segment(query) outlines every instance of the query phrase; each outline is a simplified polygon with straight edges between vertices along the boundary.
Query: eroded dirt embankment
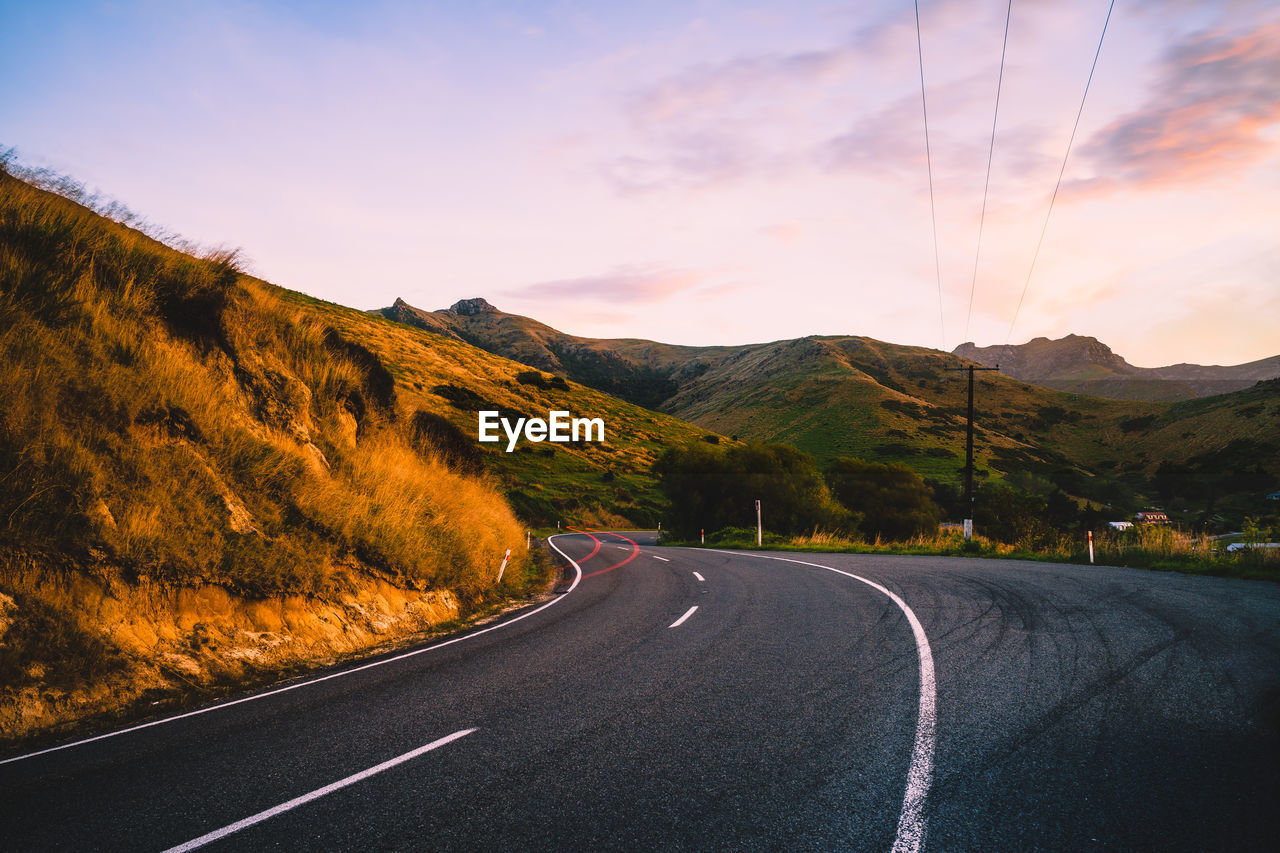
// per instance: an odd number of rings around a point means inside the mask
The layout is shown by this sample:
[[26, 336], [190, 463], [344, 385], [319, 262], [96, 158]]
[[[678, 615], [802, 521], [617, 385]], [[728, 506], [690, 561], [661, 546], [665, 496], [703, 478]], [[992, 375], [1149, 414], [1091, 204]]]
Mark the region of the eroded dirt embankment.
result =
[[285, 595], [251, 599], [217, 585], [175, 586], [151, 580], [128, 581], [116, 574], [54, 565], [31, 554], [0, 554], [0, 743], [9, 743], [144, 706], [205, 692], [215, 686], [247, 682], [395, 644], [459, 616], [459, 603], [448, 590], [413, 590], [355, 571], [344, 577], [343, 591], [321, 596]]

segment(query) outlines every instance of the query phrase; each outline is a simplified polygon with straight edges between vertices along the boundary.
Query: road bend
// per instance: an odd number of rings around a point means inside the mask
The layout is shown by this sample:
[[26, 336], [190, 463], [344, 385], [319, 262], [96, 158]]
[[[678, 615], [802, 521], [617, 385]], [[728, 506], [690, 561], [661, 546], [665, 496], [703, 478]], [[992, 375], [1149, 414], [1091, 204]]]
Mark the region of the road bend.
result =
[[432, 850], [1270, 850], [1280, 831], [1274, 805], [1280, 792], [1280, 585], [1108, 568], [965, 559], [732, 552], [655, 547], [653, 534], [574, 532], [552, 540], [572, 563], [554, 597], [461, 636], [224, 702], [203, 713], [166, 718], [0, 764], [0, 850], [379, 849]]

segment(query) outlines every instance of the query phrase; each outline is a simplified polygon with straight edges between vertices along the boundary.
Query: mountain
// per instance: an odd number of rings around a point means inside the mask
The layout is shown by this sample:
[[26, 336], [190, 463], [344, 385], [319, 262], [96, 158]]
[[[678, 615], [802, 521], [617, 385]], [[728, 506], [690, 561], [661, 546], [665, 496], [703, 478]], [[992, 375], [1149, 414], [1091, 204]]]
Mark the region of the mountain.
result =
[[1236, 366], [1206, 366], [1183, 363], [1159, 368], [1135, 367], [1094, 337], [1069, 335], [1055, 341], [1040, 336], [1023, 345], [980, 347], [968, 342], [957, 347], [952, 354], [988, 366], [999, 366], [1006, 374], [1022, 380], [1064, 391], [1128, 400], [1184, 400], [1243, 390], [1258, 382], [1280, 377], [1280, 355]]
[[[845, 454], [876, 461], [903, 461], [926, 477], [956, 485], [963, 463], [967, 388], [963, 367], [974, 362], [930, 349], [890, 344], [857, 336], [817, 336], [749, 345], [708, 347], [676, 346], [635, 339], [593, 339], [569, 335], [532, 319], [503, 312], [481, 299], [470, 299], [440, 311], [421, 311], [401, 301], [378, 312], [602, 389], [725, 435], [743, 439], [788, 442], [824, 461]], [[975, 437], [977, 478], [1008, 481], [1032, 490], [1059, 488], [1080, 500], [1139, 508], [1143, 502], [1170, 499], [1189, 512], [1258, 511], [1259, 496], [1280, 483], [1280, 382], [1270, 382], [1222, 396], [1180, 402], [1111, 399], [1045, 387], [1000, 373], [978, 373]], [[1092, 346], [1092, 371], [1135, 369], [1095, 340]]]
[[372, 312], [396, 321], [465, 341], [485, 350], [570, 379], [649, 408], [657, 408], [678, 389], [678, 376], [701, 369], [700, 353], [722, 349], [670, 346], [637, 339], [599, 340], [568, 335], [532, 319], [500, 311], [482, 298], [462, 300], [441, 311], [423, 311], [399, 299], [391, 307]]

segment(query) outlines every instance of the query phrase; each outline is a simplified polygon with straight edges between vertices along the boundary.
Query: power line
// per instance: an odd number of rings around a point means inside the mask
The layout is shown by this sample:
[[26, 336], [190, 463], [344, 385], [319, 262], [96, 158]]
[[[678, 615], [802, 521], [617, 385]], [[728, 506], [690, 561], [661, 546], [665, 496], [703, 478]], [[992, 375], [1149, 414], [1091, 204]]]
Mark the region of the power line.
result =
[[1007, 49], [1007, 45], [1011, 15], [1012, 0], [1008, 1], [997, 89], [994, 109], [984, 190], [971, 284], [971, 289], [963, 341], [968, 341], [970, 325], [976, 289], [976, 279], [978, 271], [983, 232], [992, 164], [998, 114]]
[[939, 311], [940, 331], [940, 349], [945, 350], [945, 324], [943, 314], [943, 308], [938, 241], [936, 222], [936, 208], [934, 198], [928, 125], [921, 35], [919, 11], [919, 1], [915, 0], [915, 14], [922, 101], [922, 109], [925, 135], [932, 227]]
[[1004, 345], [1006, 353], [1012, 336], [1012, 332], [1025, 298], [1045, 236], [1054, 204], [1061, 184], [1067, 163], [1082, 114], [1115, 3], [1115, 0], [1111, 1], [1081, 101], [1063, 160], [1036, 248]]

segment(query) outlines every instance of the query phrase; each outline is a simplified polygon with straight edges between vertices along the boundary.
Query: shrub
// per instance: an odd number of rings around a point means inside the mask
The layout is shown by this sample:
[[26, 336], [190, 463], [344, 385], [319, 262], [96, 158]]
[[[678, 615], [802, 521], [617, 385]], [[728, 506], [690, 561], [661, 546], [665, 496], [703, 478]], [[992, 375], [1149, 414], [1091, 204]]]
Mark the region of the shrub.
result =
[[654, 465], [661, 489], [670, 501], [673, 533], [684, 538], [693, 538], [701, 529], [755, 525], [755, 500], [761, 500], [765, 529], [789, 535], [821, 528], [849, 530], [856, 526], [856, 519], [832, 499], [812, 457], [787, 445], [752, 444], [723, 448], [698, 441], [687, 446], [668, 450]]
[[845, 507], [862, 518], [861, 527], [868, 536], [894, 540], [901, 540], [936, 531], [941, 519], [941, 509], [934, 501], [930, 489], [919, 475], [902, 463], [878, 463], [849, 458], [836, 458], [824, 469], [824, 478], [833, 496]]

